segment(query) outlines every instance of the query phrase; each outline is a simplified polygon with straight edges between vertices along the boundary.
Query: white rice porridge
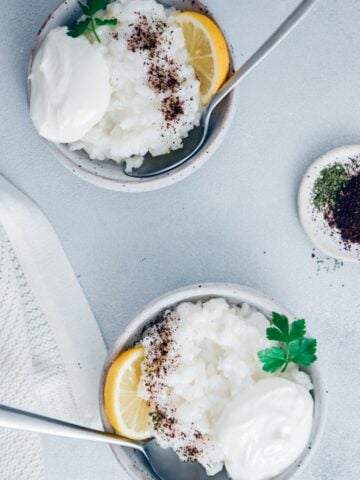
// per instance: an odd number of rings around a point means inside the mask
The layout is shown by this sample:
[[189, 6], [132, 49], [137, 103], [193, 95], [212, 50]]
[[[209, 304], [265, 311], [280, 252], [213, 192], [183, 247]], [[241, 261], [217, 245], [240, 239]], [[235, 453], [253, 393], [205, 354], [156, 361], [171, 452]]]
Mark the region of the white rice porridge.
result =
[[71, 150], [84, 149], [92, 159], [103, 160], [111, 158], [118, 163], [131, 157], [130, 168], [141, 164], [143, 156], [148, 152], [154, 156], [165, 154], [182, 147], [182, 141], [195, 126], [199, 125], [201, 115], [200, 84], [189, 61], [182, 30], [175, 22], [176, 10], [166, 9], [154, 0], [118, 0], [108, 5], [107, 10], [98, 14], [99, 18], [118, 18], [118, 25], [114, 27], [103, 26], [97, 29], [102, 43], [96, 43], [92, 38], [93, 46], [99, 50], [107, 62], [110, 72], [110, 83], [112, 91], [110, 104], [103, 118], [87, 133], [78, 141], [69, 144]]
[[[266, 330], [269, 325], [268, 319], [260, 312], [246, 304], [239, 306], [229, 305], [225, 299], [217, 298], [206, 302], [182, 303], [173, 311], [165, 313], [163, 320], [157, 323], [146, 331], [141, 342], [145, 349], [142, 378], [138, 394], [150, 404], [150, 413], [153, 434], [161, 446], [173, 448], [184, 461], [198, 461], [205, 467], [209, 475], [213, 475], [222, 469], [225, 461], [219, 431], [226, 408], [260, 382], [270, 378], [281, 381], [290, 380], [294, 388], [306, 389], [305, 395], [313, 388], [309, 376], [292, 363], [286, 372], [270, 375], [262, 370], [262, 366], [257, 357], [257, 352], [273, 345], [266, 337]], [[311, 426], [311, 417], [308, 422]]]

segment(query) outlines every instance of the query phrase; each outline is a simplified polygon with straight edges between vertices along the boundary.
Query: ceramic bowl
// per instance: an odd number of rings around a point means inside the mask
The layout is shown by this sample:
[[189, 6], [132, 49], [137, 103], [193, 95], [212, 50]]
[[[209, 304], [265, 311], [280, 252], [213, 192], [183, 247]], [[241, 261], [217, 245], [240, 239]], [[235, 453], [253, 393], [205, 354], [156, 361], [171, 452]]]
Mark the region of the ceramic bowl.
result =
[[[233, 91], [217, 108], [213, 114], [208, 139], [199, 151], [188, 161], [182, 165], [168, 172], [153, 177], [141, 179], [132, 178], [125, 175], [121, 166], [110, 160], [106, 161], [97, 161], [91, 160], [85, 151], [72, 152], [66, 144], [57, 144], [48, 142], [55, 157], [69, 170], [81, 178], [97, 186], [111, 190], [127, 192], [137, 192], [155, 190], [175, 183], [187, 177], [199, 169], [215, 152], [219, 148], [230, 125], [235, 111], [236, 95]], [[55, 27], [71, 24], [80, 16], [81, 12], [77, 0], [65, 0], [50, 14], [37, 34], [30, 58], [29, 65], [29, 75], [31, 71], [33, 60], [47, 34]], [[156, 0], [166, 6], [174, 6], [180, 10], [196, 10], [211, 15], [200, 1], [184, 0]], [[29, 96], [31, 89], [30, 81], [28, 84]]]
[[[294, 317], [291, 313], [263, 295], [246, 287], [230, 284], [200, 284], [176, 290], [160, 297], [149, 304], [135, 316], [110, 350], [106, 359], [103, 371], [100, 388], [100, 407], [104, 430], [114, 433], [104, 411], [103, 392], [107, 372], [112, 362], [120, 352], [134, 345], [140, 338], [145, 328], [152, 322], [160, 317], [166, 309], [172, 308], [184, 301], [194, 301], [220, 297], [227, 299], [230, 303], [238, 305], [245, 302], [261, 311], [267, 316], [271, 316], [271, 312], [275, 311], [286, 314], [290, 318]], [[315, 402], [314, 423], [309, 444], [298, 460], [274, 480], [286, 480], [293, 479], [308, 464], [318, 445], [324, 426], [326, 407], [326, 394], [318, 362], [308, 370], [314, 385], [313, 393]], [[112, 450], [120, 463], [133, 480], [155, 480], [156, 478], [149, 469], [141, 454], [129, 449], [111, 446]]]
[[330, 228], [322, 213], [315, 210], [313, 203], [313, 190], [315, 182], [323, 169], [336, 163], [348, 164], [351, 158], [360, 163], [360, 145], [347, 145], [331, 150], [316, 160], [309, 168], [304, 176], [299, 190], [298, 201], [298, 208], [300, 220], [304, 230], [307, 234], [315, 246], [326, 255], [347, 262], [360, 262], [360, 245], [346, 246], [342, 241], [339, 233]]

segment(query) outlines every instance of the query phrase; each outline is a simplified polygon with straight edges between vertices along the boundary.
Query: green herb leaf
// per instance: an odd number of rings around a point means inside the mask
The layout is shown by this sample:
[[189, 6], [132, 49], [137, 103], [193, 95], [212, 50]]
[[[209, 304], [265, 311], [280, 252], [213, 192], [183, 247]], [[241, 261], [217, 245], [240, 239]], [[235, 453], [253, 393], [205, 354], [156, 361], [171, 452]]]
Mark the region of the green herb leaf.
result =
[[286, 340], [282, 332], [276, 328], [272, 327], [269, 327], [266, 331], [267, 336], [268, 340], [281, 342], [285, 342]]
[[289, 322], [288, 318], [284, 315], [278, 314], [280, 313], [273, 312], [272, 315], [272, 321], [273, 325], [279, 329], [282, 332], [284, 339], [285, 342], [288, 337], [289, 333]]
[[81, 9], [83, 14], [88, 18], [68, 28], [67, 34], [72, 37], [78, 37], [88, 31], [92, 33], [98, 42], [100, 42], [100, 39], [97, 33], [96, 28], [98, 26], [105, 26], [103, 25], [113, 26], [117, 25], [118, 22], [116, 18], [110, 19], [100, 19], [93, 17], [99, 10], [103, 10], [108, 4], [110, 0], [87, 0], [87, 5], [79, 1], [79, 5]]
[[78, 37], [83, 34], [88, 30], [90, 24], [91, 18], [84, 19], [85, 20], [73, 25], [74, 26], [68, 27], [68, 31], [67, 34], [72, 37], [74, 38]]
[[258, 358], [263, 364], [263, 370], [267, 372], [273, 373], [279, 370], [285, 371], [289, 363], [295, 363], [303, 367], [307, 367], [316, 361], [317, 340], [310, 338], [305, 338], [306, 328], [306, 323], [304, 319], [300, 319], [296, 320], [290, 324], [288, 318], [284, 315], [273, 312], [272, 317], [272, 326], [266, 330], [266, 335], [269, 340], [278, 342], [279, 345], [258, 352]]
[[304, 338], [291, 342], [289, 346], [289, 361], [297, 364], [304, 367], [307, 367], [317, 360], [316, 352], [317, 348], [317, 343], [316, 339], [310, 338]]
[[81, 9], [84, 15], [89, 16], [91, 15], [89, 8], [85, 5], [80, 2], [78, 2]]
[[270, 373], [273, 373], [283, 367], [286, 362], [286, 357], [285, 353], [283, 349], [278, 347], [273, 347], [258, 352], [258, 357], [263, 364], [263, 370]]
[[115, 18], [109, 19], [103, 19], [95, 18], [95, 22], [97, 26], [116, 26], [118, 22], [119, 21]]
[[301, 319], [294, 321], [291, 325], [289, 336], [288, 338], [289, 342], [296, 340], [302, 339], [305, 335], [306, 331], [306, 324], [304, 319]]
[[91, 15], [93, 15], [99, 11], [105, 9], [108, 4], [110, 0], [88, 0], [87, 2], [87, 6]]

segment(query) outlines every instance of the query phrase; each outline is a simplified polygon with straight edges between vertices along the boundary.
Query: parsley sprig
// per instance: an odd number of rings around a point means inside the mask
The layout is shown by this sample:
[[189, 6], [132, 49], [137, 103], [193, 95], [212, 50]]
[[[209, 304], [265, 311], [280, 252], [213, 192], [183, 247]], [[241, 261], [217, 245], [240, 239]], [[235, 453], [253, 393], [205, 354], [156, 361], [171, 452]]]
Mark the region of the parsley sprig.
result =
[[306, 324], [304, 319], [300, 319], [296, 320], [290, 324], [288, 318], [284, 315], [272, 312], [272, 326], [267, 328], [266, 332], [268, 340], [280, 342], [278, 346], [274, 346], [258, 352], [258, 359], [262, 362], [264, 371], [273, 373], [281, 369], [283, 373], [291, 362], [303, 367], [307, 367], [317, 360], [316, 354], [317, 344], [316, 339], [310, 338], [305, 338], [306, 330]]
[[106, 7], [110, 0], [88, 0], [86, 5], [80, 2], [79, 3], [81, 9], [86, 18], [79, 22], [68, 28], [67, 34], [72, 37], [76, 38], [87, 32], [91, 32], [95, 36], [96, 40], [100, 43], [100, 39], [96, 31], [97, 27], [106, 25], [111, 26], [115, 26], [118, 22], [116, 18], [108, 19], [100, 19], [95, 17], [95, 14], [100, 10], [102, 10]]

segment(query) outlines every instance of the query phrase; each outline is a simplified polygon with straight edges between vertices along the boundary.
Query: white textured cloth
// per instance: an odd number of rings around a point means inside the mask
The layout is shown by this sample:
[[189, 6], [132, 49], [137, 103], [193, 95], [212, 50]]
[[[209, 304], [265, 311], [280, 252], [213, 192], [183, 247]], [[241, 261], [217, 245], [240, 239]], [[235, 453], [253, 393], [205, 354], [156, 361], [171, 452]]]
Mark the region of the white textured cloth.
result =
[[[38, 208], [4, 179], [0, 176], [0, 403], [95, 427], [99, 427], [98, 400], [99, 377], [106, 352], [100, 332], [85, 298], [53, 229]], [[40, 480], [46, 477], [43, 459], [41, 438], [35, 434], [0, 428], [0, 480]]]

